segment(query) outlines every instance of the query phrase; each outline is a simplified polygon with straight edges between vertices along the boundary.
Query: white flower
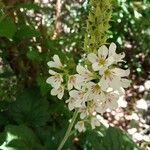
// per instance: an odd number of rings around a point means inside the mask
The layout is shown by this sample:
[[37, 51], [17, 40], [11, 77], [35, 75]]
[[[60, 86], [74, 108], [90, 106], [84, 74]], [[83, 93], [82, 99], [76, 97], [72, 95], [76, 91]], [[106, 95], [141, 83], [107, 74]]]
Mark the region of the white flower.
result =
[[93, 79], [94, 77], [93, 78], [93, 73], [88, 70], [89, 69], [82, 67], [84, 66], [78, 65], [77, 64], [76, 70], [79, 75], [78, 74], [78, 78], [80, 78], [80, 80], [84, 80], [81, 82], [85, 81], [89, 81]]
[[52, 86], [53, 88], [58, 89], [61, 85], [62, 81], [63, 83], [63, 79], [62, 75], [52, 70], [49, 70], [49, 72], [52, 76], [47, 79], [46, 82]]
[[106, 95], [106, 97], [105, 101], [100, 104], [99, 107], [96, 108], [96, 111], [102, 114], [105, 112], [107, 112], [105, 111], [109, 108], [111, 110], [116, 109], [118, 107], [118, 103], [119, 95], [113, 92], [109, 93]]
[[111, 43], [109, 47], [109, 53], [108, 57], [109, 57], [113, 59], [113, 63], [115, 63], [123, 61], [122, 59], [125, 57], [125, 53], [123, 53], [117, 54], [116, 51], [116, 44], [115, 43]]
[[84, 78], [81, 76], [77, 74], [69, 76], [68, 82], [67, 83], [67, 87], [69, 91], [74, 87], [77, 89], [80, 89], [83, 81], [84, 81]]
[[100, 126], [100, 122], [96, 117], [92, 117], [91, 120], [91, 125], [92, 129], [95, 129], [96, 126]]
[[92, 82], [88, 82], [86, 85], [86, 86], [88, 90], [89, 95], [89, 99], [92, 100], [92, 99], [95, 100], [99, 99], [100, 100], [104, 100], [105, 98], [104, 93], [101, 88], [99, 84]]
[[103, 76], [102, 77], [100, 80], [99, 84], [103, 90], [105, 90], [109, 87], [114, 88], [112, 89], [117, 90], [121, 88], [119, 87], [123, 87], [125, 88], [129, 86], [130, 84], [130, 80], [122, 78], [123, 77], [124, 77], [128, 76], [130, 72], [129, 69], [125, 70], [118, 68], [114, 68], [112, 69], [108, 69], [104, 71], [105, 72], [101, 74], [101, 72], [99, 73]]
[[51, 68], [58, 68], [59, 69], [63, 66], [58, 55], [54, 55], [53, 57], [53, 61], [50, 61], [46, 64]]
[[70, 97], [67, 101], [66, 99], [66, 103], [68, 103], [68, 106], [69, 110], [73, 110], [73, 109], [81, 107], [81, 101], [78, 99], [73, 98], [75, 97]]
[[76, 129], [80, 132], [84, 132], [86, 129], [84, 123], [84, 121], [78, 121], [76, 125], [75, 126]]
[[89, 114], [88, 108], [87, 107], [83, 107], [79, 110], [80, 114], [80, 118], [82, 119], [86, 118]]
[[56, 94], [58, 98], [61, 99], [62, 99], [62, 98], [64, 94], [64, 88], [65, 87], [61, 86], [57, 89], [53, 88], [51, 91], [51, 95], [56, 96]]
[[83, 107], [84, 106], [86, 101], [88, 97], [88, 93], [85, 91], [81, 89], [82, 90], [77, 91], [79, 90], [71, 90], [69, 93], [69, 95], [77, 100], [79, 104], [80, 103]]
[[109, 66], [118, 62], [122, 61], [122, 59], [123, 59], [125, 55], [124, 53], [122, 54], [116, 54], [115, 49], [116, 51], [116, 47], [115, 43], [111, 43], [109, 47], [109, 50], [105, 45], [101, 46], [98, 50], [98, 54], [97, 55], [94, 53], [87, 54], [89, 55], [87, 56], [88, 60], [92, 63], [92, 67], [94, 71], [105, 71]]

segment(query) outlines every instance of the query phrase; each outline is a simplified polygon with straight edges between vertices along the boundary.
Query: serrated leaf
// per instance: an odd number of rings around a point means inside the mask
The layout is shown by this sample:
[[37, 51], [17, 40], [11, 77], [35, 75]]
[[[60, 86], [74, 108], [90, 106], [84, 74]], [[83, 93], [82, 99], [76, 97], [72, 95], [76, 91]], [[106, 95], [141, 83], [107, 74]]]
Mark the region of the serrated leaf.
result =
[[88, 131], [83, 134], [80, 139], [82, 144], [83, 149], [90, 150], [139, 150], [138, 146], [133, 142], [131, 138], [128, 138], [130, 137], [118, 128], [110, 127], [107, 130], [105, 127], [105, 131], [102, 131], [102, 134], [100, 134], [101, 130], [100, 131], [96, 130]]
[[16, 26], [12, 18], [8, 17], [6, 17], [1, 20], [0, 21], [0, 36], [8, 38], [12, 38], [14, 35], [16, 31]]
[[6, 135], [5, 141], [0, 147], [1, 148], [5, 150], [43, 150], [43, 148], [40, 143], [36, 136], [35, 135], [32, 130], [27, 127], [22, 125], [18, 126], [12, 125], [8, 125], [5, 129], [5, 137]]
[[39, 91], [39, 90], [32, 88], [34, 89], [28, 89], [24, 91], [18, 95], [16, 101], [12, 104], [11, 105], [9, 110], [10, 112], [10, 114], [17, 123], [19, 124], [23, 123], [32, 126], [43, 126], [48, 121], [49, 117], [49, 104], [47, 100], [40, 96]]

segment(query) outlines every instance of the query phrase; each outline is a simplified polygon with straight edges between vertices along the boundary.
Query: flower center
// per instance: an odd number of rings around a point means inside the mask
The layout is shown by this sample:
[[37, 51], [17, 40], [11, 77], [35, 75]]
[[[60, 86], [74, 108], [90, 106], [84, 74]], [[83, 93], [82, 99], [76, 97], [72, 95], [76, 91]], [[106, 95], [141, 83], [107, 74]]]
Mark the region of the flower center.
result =
[[101, 65], [105, 65], [106, 62], [104, 58], [100, 58], [99, 61], [100, 66]]

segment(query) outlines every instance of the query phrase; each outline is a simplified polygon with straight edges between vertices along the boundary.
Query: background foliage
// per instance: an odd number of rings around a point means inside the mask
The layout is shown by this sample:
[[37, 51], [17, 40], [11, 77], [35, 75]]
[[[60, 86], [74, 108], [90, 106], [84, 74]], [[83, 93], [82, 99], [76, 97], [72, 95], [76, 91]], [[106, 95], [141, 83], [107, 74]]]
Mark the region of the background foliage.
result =
[[[82, 57], [86, 22], [89, 6], [87, 1], [77, 0], [64, 0], [60, 2], [59, 0], [40, 0], [12, 0], [1, 1], [0, 2], [0, 145], [0, 149], [5, 150], [21, 150], [41, 150], [56, 149], [65, 132], [68, 125], [68, 121], [72, 115], [68, 110], [67, 106], [61, 101], [54, 97], [50, 96], [50, 88], [45, 82], [48, 76], [48, 72], [47, 63], [54, 54], [58, 54], [65, 63], [71, 63], [73, 69], [78, 59]], [[103, 150], [124, 150], [147, 149], [149, 144], [147, 139], [142, 138], [141, 140], [134, 138], [126, 133], [122, 129], [135, 129], [144, 132], [143, 136], [148, 135], [147, 126], [150, 121], [148, 118], [148, 111], [142, 109], [138, 110], [135, 106], [137, 101], [142, 98], [148, 99], [148, 88], [144, 86], [149, 77], [150, 59], [149, 60], [150, 35], [149, 16], [150, 12], [149, 8], [150, 4], [148, 0], [113, 0], [113, 15], [110, 24], [110, 28], [108, 34], [109, 38], [108, 43], [114, 41], [118, 46], [118, 52], [126, 51], [126, 62], [120, 65], [124, 68], [131, 67], [131, 72], [132, 86], [127, 90], [126, 97], [127, 107], [120, 109], [123, 116], [117, 120], [116, 118], [109, 120], [114, 117], [112, 113], [107, 113], [103, 116], [112, 126], [119, 126], [121, 129], [114, 127], [106, 128], [102, 126], [93, 131], [89, 130], [82, 134], [74, 132], [63, 149], [70, 149], [99, 150], [100, 147]], [[139, 115], [145, 121], [140, 125], [141, 120], [137, 120], [133, 118], [129, 119], [126, 118], [134, 114]], [[132, 137], [138, 143], [135, 144], [131, 139]], [[142, 87], [144, 90], [139, 89]], [[137, 144], [141, 147], [137, 147]]]

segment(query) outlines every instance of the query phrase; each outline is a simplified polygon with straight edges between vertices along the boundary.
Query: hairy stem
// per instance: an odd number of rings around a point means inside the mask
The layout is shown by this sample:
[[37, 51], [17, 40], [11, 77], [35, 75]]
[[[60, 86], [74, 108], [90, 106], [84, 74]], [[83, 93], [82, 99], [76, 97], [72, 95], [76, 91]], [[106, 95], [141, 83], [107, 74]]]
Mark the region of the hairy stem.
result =
[[78, 115], [78, 110], [75, 110], [74, 115], [73, 113], [73, 117], [70, 124], [69, 125], [64, 137], [57, 149], [57, 150], [61, 150], [63, 147], [65, 143], [70, 135], [72, 129], [76, 119]]

